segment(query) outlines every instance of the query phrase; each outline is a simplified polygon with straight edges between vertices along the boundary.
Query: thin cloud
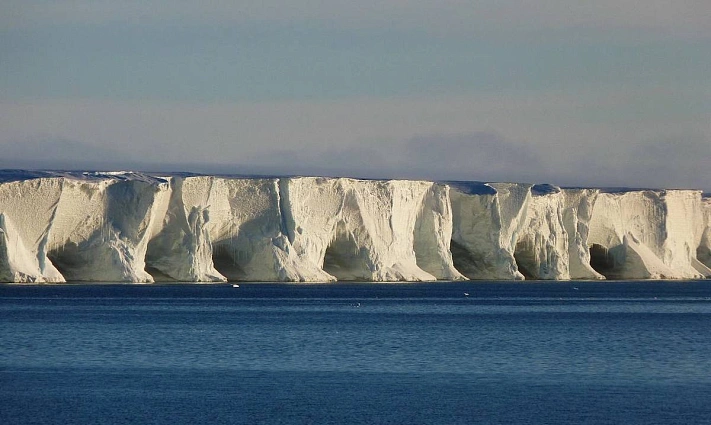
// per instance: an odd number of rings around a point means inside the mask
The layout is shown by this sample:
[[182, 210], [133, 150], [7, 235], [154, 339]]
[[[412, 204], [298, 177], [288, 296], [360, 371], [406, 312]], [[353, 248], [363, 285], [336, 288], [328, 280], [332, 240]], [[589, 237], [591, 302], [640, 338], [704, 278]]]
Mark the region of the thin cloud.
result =
[[103, 146], [98, 146], [79, 141], [63, 139], [55, 139], [51, 139], [17, 141], [13, 143], [0, 143], [3, 154], [0, 160], [0, 168], [56, 169], [74, 170], [79, 169], [89, 170], [104, 169], [124, 169], [128, 167], [138, 165], [137, 161], [127, 152]]
[[[687, 188], [711, 191], [711, 172], [708, 166], [711, 161], [711, 142], [702, 135], [682, 137], [670, 140], [657, 140], [591, 156], [584, 152], [561, 159], [533, 145], [509, 140], [495, 133], [476, 132], [469, 134], [431, 134], [393, 143], [385, 143], [375, 147], [362, 146], [291, 149], [277, 150], [273, 152], [250, 155], [232, 163], [215, 160], [206, 162], [184, 161], [156, 161], [151, 158], [138, 158], [116, 150], [68, 140], [29, 142], [23, 145], [1, 146], [5, 154], [0, 161], [0, 168], [91, 170], [182, 171], [214, 174], [269, 175], [273, 176], [296, 175], [341, 176], [357, 178], [502, 181], [549, 183], [565, 186], [604, 187]], [[36, 154], [46, 151], [50, 156]]]
[[378, 1], [366, 0], [355, 2], [347, 0], [333, 0], [325, 2], [317, 0], [290, 1], [286, 0], [244, 1], [215, 0], [208, 3], [197, 0], [183, 0], [179, 2], [164, 0], [123, 1], [95, 0], [12, 0], [4, 2], [0, 25], [5, 28], [36, 27], [51, 25], [103, 24], [115, 22], [149, 25], [168, 23], [184, 25], [229, 25], [255, 23], [294, 25], [315, 25], [356, 29], [390, 28], [445, 33], [474, 33], [482, 31], [516, 32], [546, 29], [586, 28], [604, 31], [612, 29], [634, 29], [657, 33], [693, 34], [708, 35], [711, 31], [711, 4], [706, 0], [683, 0], [672, 2], [665, 0], [648, 0], [641, 4], [636, 0], [601, 0], [593, 2], [571, 2], [567, 0], [548, 0], [533, 2], [503, 2], [494, 0], [474, 2], [464, 2], [457, 0], [443, 0], [435, 2], [415, 2], [403, 0]]
[[290, 175], [323, 175], [368, 178], [387, 178], [445, 180], [472, 180], [538, 182], [549, 182], [550, 173], [542, 172], [548, 166], [541, 159], [542, 155], [533, 146], [508, 140], [497, 134], [486, 132], [476, 132], [467, 134], [429, 134], [405, 140], [365, 147], [361, 146], [313, 148], [297, 150], [283, 150], [270, 154], [257, 155], [240, 164], [239, 169], [251, 171], [270, 169], [266, 174], [280, 173]]
[[488, 132], [476, 132], [471, 134], [418, 136], [406, 142], [404, 151], [407, 164], [416, 164], [419, 170], [427, 170], [439, 179], [450, 179], [527, 181], [543, 177], [530, 170], [540, 170], [542, 165], [535, 150], [528, 145], [510, 141], [497, 134]]
[[583, 157], [576, 160], [578, 175], [564, 175], [560, 177], [579, 182], [597, 181], [597, 186], [625, 186], [679, 188], [695, 188], [709, 191], [711, 184], [711, 139], [705, 134], [682, 134], [677, 137], [649, 140], [644, 143], [623, 146], [611, 151], [612, 155], [601, 155], [586, 161]]
[[[0, 103], [0, 147], [2, 168], [98, 168], [278, 175], [338, 175], [379, 178], [448, 179], [537, 182], [573, 186], [625, 186], [702, 188], [709, 191], [710, 136], [707, 116], [694, 105], [703, 101], [705, 92], [695, 95], [677, 95], [677, 102], [688, 100], [692, 108], [674, 109], [668, 106], [652, 115], [640, 114], [637, 104], [615, 98], [614, 92], [597, 90], [593, 94], [580, 91], [571, 94], [537, 93], [502, 94], [498, 96], [370, 99], [332, 101], [199, 104], [83, 101]], [[673, 98], [665, 92], [641, 100], [666, 104]]]

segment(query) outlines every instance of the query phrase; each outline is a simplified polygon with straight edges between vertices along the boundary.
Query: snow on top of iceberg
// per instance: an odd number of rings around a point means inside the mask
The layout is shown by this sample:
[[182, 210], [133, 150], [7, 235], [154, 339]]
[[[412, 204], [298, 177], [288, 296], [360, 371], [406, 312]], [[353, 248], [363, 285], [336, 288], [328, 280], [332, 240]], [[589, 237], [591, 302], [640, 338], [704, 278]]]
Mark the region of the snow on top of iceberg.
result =
[[569, 189], [573, 190], [586, 189], [595, 189], [601, 193], [614, 194], [621, 194], [635, 192], [643, 192], [647, 191], [658, 192], [674, 190], [689, 190], [694, 191], [697, 189], [685, 189], [663, 188], [639, 187], [607, 187], [585, 186], [561, 186], [561, 189]]
[[[142, 181], [148, 183], [163, 183], [171, 177], [183, 177], [205, 176], [209, 174], [190, 172], [173, 171], [161, 172], [112, 171], [44, 170], [10, 169], [0, 169], [0, 183], [45, 178], [67, 178], [77, 180], [104, 180], [108, 179]], [[532, 195], [539, 196], [556, 193], [564, 189], [595, 189], [602, 193], [619, 194], [631, 192], [681, 190], [696, 190], [694, 189], [685, 189], [630, 187], [559, 186], [551, 184], [534, 184], [531, 188]], [[219, 173], [208, 176], [229, 179], [275, 179], [313, 177], [321, 177], [329, 179], [347, 179], [357, 181], [427, 181], [419, 179], [392, 179], [333, 176], [321, 176], [261, 174]], [[435, 181], [447, 185], [465, 194], [474, 195], [494, 195], [498, 191], [492, 186], [493, 182], [451, 180]], [[711, 192], [705, 192], [700, 195], [704, 198], [711, 198]]]
[[30, 170], [2, 169], [4, 170], [0, 170], [0, 183], [8, 182], [19, 181], [43, 178], [58, 177], [62, 176], [61, 172]]
[[101, 171], [99, 172], [93, 172], [69, 173], [67, 177], [83, 180], [96, 180], [109, 179], [129, 181], [139, 181], [147, 183], [166, 183], [165, 179], [152, 174], [128, 171], [106, 172]]
[[166, 180], [157, 176], [144, 173], [127, 171], [71, 171], [37, 170], [22, 170], [6, 169], [0, 171], [0, 183], [45, 178], [66, 178], [76, 180], [88, 180], [86, 181], [114, 179], [112, 180], [140, 181], [148, 183], [164, 183]]
[[476, 181], [443, 181], [442, 183], [446, 184], [464, 194], [473, 195], [495, 195], [498, 191], [487, 183]]
[[558, 193], [562, 190], [558, 187], [550, 184], [535, 184], [531, 189], [533, 196], [539, 196]]

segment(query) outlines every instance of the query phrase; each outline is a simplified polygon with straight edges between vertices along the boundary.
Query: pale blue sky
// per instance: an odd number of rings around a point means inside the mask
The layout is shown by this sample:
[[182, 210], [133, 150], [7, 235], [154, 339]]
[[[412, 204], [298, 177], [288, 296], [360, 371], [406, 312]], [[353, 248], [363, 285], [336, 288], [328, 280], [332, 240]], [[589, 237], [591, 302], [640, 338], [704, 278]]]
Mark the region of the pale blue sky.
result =
[[446, 0], [435, 2], [264, 1], [257, 4], [228, 1], [157, 0], [114, 2], [100, 0], [8, 1], [0, 6], [0, 167], [65, 168], [130, 168], [282, 174], [329, 174], [383, 177], [536, 181], [570, 185], [609, 185], [711, 188], [711, 1], [602, 1], [576, 5], [568, 1], [511, 2]]

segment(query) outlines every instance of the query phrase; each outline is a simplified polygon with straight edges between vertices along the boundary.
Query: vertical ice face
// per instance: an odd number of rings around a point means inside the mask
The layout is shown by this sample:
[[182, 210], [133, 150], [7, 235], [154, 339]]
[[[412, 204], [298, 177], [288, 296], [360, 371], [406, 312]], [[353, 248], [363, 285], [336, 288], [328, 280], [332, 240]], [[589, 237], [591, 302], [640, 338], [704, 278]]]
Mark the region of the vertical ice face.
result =
[[453, 222], [450, 195], [450, 186], [442, 184], [432, 184], [426, 193], [415, 225], [414, 240], [414, 247], [417, 265], [422, 269], [438, 279], [449, 280], [461, 280], [466, 279], [454, 266], [451, 251], [451, 245]]
[[455, 279], [571, 279], [628, 278], [696, 278], [711, 275], [711, 201], [690, 190], [603, 192], [592, 189], [561, 189], [555, 186], [508, 183], [436, 183], [421, 181], [368, 181], [343, 178], [233, 178], [205, 176], [160, 178], [134, 173], [0, 173], [0, 281], [24, 282], [101, 281], [137, 282], [166, 281], [215, 282], [233, 280], [296, 281], [369, 280], [377, 281]]
[[514, 255], [519, 271], [523, 273], [526, 278], [533, 279], [556, 280], [566, 280], [570, 278], [569, 269], [568, 235], [563, 220], [565, 208], [565, 195], [559, 188], [548, 185], [537, 185], [532, 188], [532, 195], [527, 207], [524, 224], [521, 228], [515, 247]]
[[64, 282], [64, 278], [47, 257], [49, 229], [53, 221], [62, 191], [62, 180], [54, 178], [38, 178], [29, 180], [22, 180], [0, 183], [0, 281], [21, 282]]
[[[200, 190], [195, 190], [195, 184], [189, 185], [188, 198], [194, 205], [186, 206], [184, 201], [183, 178], [176, 177], [170, 179], [170, 186], [157, 201], [156, 215], [161, 218], [155, 221], [152, 232], [153, 236], [147, 247], [146, 260], [147, 269], [157, 281], [216, 282], [226, 281], [225, 277], [215, 270], [213, 263], [213, 247], [207, 227], [210, 217], [204, 197], [199, 196]], [[204, 185], [203, 190], [207, 191], [208, 185]]]
[[563, 221], [568, 237], [569, 274], [571, 279], [604, 279], [603, 275], [594, 270], [590, 263], [591, 259], [588, 245], [589, 231], [590, 233], [589, 225], [594, 207], [599, 191], [595, 189], [563, 189], [565, 200], [565, 206], [563, 214]]
[[700, 265], [705, 267], [705, 269], [700, 267], [699, 272], [707, 277], [711, 277], [711, 249], [711, 197], [705, 197], [700, 201], [702, 222], [700, 227], [698, 230], [700, 236], [697, 251], [697, 257]]
[[549, 185], [537, 185], [532, 188], [533, 195], [526, 211], [526, 220], [516, 245], [515, 257], [519, 268], [528, 278], [552, 280], [583, 279], [605, 279], [591, 267], [588, 246], [589, 223], [593, 206], [599, 191], [587, 189], [563, 189]]
[[524, 279], [523, 275], [519, 272], [514, 255], [519, 235], [525, 222], [528, 205], [531, 201], [531, 185], [511, 183], [492, 183], [488, 184], [466, 183], [452, 183], [451, 197], [453, 218], [453, 227], [451, 247], [455, 268], [470, 279]]
[[231, 279], [240, 280], [288, 281], [326, 281], [332, 279], [319, 268], [312, 264], [301, 260], [294, 252], [287, 236], [289, 232], [285, 225], [279, 179], [216, 179], [210, 194], [210, 198], [212, 221], [210, 227], [210, 234], [215, 247], [216, 267], [220, 270], [223, 266], [223, 274]]
[[600, 279], [605, 278], [591, 267], [588, 246], [589, 223], [598, 192], [592, 189], [562, 189], [549, 185], [535, 185], [508, 183], [475, 184], [471, 183], [453, 183], [452, 202], [454, 228], [452, 242], [452, 252], [457, 269], [471, 279], [530, 279], [549, 279], [553, 280], [580, 279]]
[[145, 255], [153, 223], [157, 218], [154, 210], [158, 194], [167, 189], [167, 184], [151, 179], [129, 178], [123, 179], [110, 176], [93, 176], [85, 180], [69, 178], [62, 179], [61, 195], [49, 229], [47, 256], [67, 280], [85, 281], [150, 282], [154, 280], [145, 270]]
[[[281, 193], [282, 209], [289, 212], [284, 217], [288, 238], [296, 254], [303, 262], [311, 264], [319, 269], [323, 269], [326, 251], [332, 242], [338, 242], [334, 248], [343, 257], [341, 268], [347, 269], [351, 277], [357, 276], [364, 278], [367, 274], [368, 267], [365, 261], [360, 258], [357, 245], [348, 246], [353, 241], [353, 237], [348, 234], [344, 224], [338, 227], [345, 200], [345, 194], [339, 179], [332, 179], [311, 177], [283, 179]], [[328, 274], [328, 280], [336, 279], [327, 269], [323, 271]], [[339, 266], [334, 263], [334, 267]]]
[[283, 230], [284, 224], [278, 179], [247, 179], [199, 176], [183, 178], [173, 178], [173, 191], [162, 231], [150, 244], [148, 259], [149, 266], [157, 270], [168, 279], [190, 281], [258, 280], [271, 281], [325, 281], [333, 279], [314, 264], [303, 264], [292, 251], [290, 244]]
[[701, 191], [685, 190], [668, 190], [662, 192], [662, 198], [666, 205], [665, 227], [666, 231], [666, 237], [663, 243], [661, 258], [664, 264], [674, 271], [674, 276], [686, 278], [704, 277], [695, 266], [695, 262], [700, 241], [700, 237], [704, 224], [704, 217], [702, 207]]
[[344, 230], [353, 235], [359, 246], [366, 249], [361, 251], [369, 266], [369, 270], [372, 274], [368, 280], [396, 281], [401, 280], [435, 280], [434, 276], [424, 271], [417, 266], [414, 250], [414, 230], [416, 219], [421, 207], [424, 196], [432, 184], [428, 182], [400, 181], [362, 181], [343, 179], [342, 184], [347, 191], [342, 213]]
[[[435, 276], [419, 267], [415, 250], [417, 237], [421, 261], [436, 274], [456, 278], [460, 277], [448, 262], [448, 255], [436, 247], [430, 250], [421, 249], [424, 236], [415, 234], [423, 227], [433, 229], [437, 226], [440, 234], [447, 238], [449, 213], [441, 203], [446, 201], [434, 197], [446, 197], [446, 190], [433, 190], [433, 183], [413, 181], [366, 181], [343, 178], [336, 179], [318, 178], [296, 178], [288, 180], [282, 191], [288, 216], [289, 238], [298, 256], [308, 262], [315, 264], [339, 280], [368, 280], [385, 281], [408, 280], [436, 280]], [[446, 241], [438, 242], [436, 234], [428, 239], [445, 247]]]
[[[231, 201], [229, 197], [230, 187], [220, 178], [208, 176], [198, 176], [177, 180], [174, 191], [182, 204], [182, 213], [190, 233], [185, 239], [193, 266], [194, 271], [201, 276], [200, 281], [241, 280], [244, 276], [245, 256], [243, 252], [252, 252], [250, 247], [236, 246], [243, 241], [236, 240], [240, 235], [240, 226], [252, 212], [246, 204], [243, 215], [233, 214]], [[256, 204], [262, 200], [256, 196], [258, 193], [255, 189], [255, 198], [252, 203]], [[255, 182], [255, 187], [260, 186], [261, 182]]]
[[41, 258], [42, 256], [35, 247], [28, 248], [21, 237], [21, 233], [4, 213], [0, 213], [0, 282], [36, 283], [47, 282], [64, 282], [63, 278], [46, 258]]
[[661, 191], [642, 190], [617, 193], [602, 193], [597, 197], [590, 224], [591, 264], [601, 273], [610, 278], [638, 279], [681, 278], [697, 278], [702, 276], [692, 264], [697, 254], [699, 228], [701, 227], [702, 215], [698, 213], [701, 204], [700, 192], [679, 190]]

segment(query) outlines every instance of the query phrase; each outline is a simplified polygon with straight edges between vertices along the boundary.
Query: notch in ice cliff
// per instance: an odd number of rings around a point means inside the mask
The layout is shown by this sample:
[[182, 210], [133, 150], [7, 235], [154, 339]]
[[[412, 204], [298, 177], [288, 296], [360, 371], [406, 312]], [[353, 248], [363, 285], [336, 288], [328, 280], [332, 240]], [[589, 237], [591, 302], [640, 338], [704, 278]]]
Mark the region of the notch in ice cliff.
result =
[[179, 174], [161, 176], [128, 172], [63, 172], [0, 170], [0, 282], [116, 281], [121, 282], [181, 281], [192, 282], [219, 282], [229, 280], [270, 281], [324, 281], [345, 280], [390, 281], [479, 279], [684, 279], [711, 277], [711, 200], [692, 190], [629, 190], [569, 189], [548, 185], [470, 182], [387, 181], [313, 177], [257, 178]]

